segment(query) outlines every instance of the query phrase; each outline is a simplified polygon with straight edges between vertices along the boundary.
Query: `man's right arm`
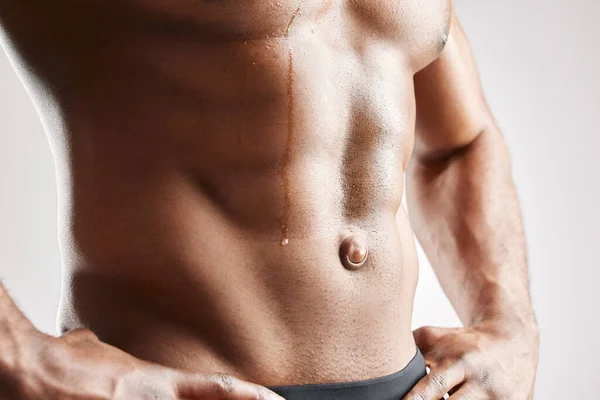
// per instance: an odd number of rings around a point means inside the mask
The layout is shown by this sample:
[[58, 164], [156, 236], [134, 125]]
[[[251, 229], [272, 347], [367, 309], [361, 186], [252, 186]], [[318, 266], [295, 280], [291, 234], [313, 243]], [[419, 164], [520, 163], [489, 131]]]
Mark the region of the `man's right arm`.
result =
[[209, 400], [281, 400], [282, 398], [264, 387], [243, 381], [224, 374], [194, 374], [167, 368], [140, 360], [116, 348], [101, 342], [91, 331], [80, 329], [69, 332], [58, 338], [37, 331], [19, 310], [0, 283], [0, 400], [73, 400], [92, 399], [133, 400], [150, 398], [160, 400], [198, 399]]
[[0, 282], [0, 395], [6, 392], [15, 393], [18, 391], [18, 379], [20, 364], [23, 362], [28, 346], [26, 342], [36, 336], [36, 332], [33, 326], [18, 309]]

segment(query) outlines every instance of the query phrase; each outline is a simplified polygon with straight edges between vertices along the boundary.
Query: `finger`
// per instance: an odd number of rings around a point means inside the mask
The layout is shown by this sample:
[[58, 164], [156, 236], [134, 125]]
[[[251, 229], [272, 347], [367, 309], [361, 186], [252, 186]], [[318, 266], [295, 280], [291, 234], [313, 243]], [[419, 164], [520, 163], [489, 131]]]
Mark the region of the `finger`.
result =
[[460, 363], [455, 363], [446, 368], [433, 369], [429, 374], [419, 381], [415, 386], [403, 400], [438, 400], [442, 398], [454, 388], [464, 382], [465, 378], [465, 371], [464, 366]]
[[447, 399], [450, 400], [483, 400], [489, 398], [483, 394], [479, 393], [472, 385], [465, 384], [458, 390]]
[[240, 380], [234, 377], [224, 374], [216, 374], [212, 375], [192, 375], [181, 378], [176, 382], [176, 391], [178, 396], [185, 399], [244, 400], [283, 400], [282, 397], [264, 387]]

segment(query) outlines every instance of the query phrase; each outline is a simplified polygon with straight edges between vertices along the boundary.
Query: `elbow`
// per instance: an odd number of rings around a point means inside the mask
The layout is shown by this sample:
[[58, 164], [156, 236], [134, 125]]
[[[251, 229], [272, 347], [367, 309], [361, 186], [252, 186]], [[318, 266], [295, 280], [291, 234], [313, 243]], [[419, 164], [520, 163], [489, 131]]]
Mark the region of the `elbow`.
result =
[[476, 129], [463, 130], [458, 134], [452, 134], [444, 135], [445, 137], [433, 143], [427, 143], [423, 140], [417, 138], [413, 155], [413, 163], [425, 166], [446, 165], [469, 154], [476, 153], [487, 152], [491, 150], [498, 150], [505, 151], [506, 149], [504, 142], [495, 124], [489, 124], [481, 125]]

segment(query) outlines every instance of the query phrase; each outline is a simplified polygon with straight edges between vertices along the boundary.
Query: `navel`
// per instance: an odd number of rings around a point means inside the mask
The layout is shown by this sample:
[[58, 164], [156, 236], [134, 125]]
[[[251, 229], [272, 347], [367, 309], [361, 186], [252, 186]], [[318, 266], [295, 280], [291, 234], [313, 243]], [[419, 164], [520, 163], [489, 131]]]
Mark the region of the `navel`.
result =
[[351, 270], [355, 270], [361, 268], [366, 263], [368, 256], [368, 246], [366, 240], [362, 235], [352, 234], [348, 236], [341, 242], [339, 251], [340, 259], [344, 267]]

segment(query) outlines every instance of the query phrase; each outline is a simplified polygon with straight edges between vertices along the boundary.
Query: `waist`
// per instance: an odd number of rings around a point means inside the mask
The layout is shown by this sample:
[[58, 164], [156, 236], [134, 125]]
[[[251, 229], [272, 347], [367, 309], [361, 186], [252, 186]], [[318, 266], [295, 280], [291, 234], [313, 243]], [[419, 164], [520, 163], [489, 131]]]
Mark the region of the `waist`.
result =
[[368, 264], [357, 270], [347, 270], [340, 262], [335, 235], [292, 239], [286, 247], [275, 241], [243, 235], [220, 236], [210, 227], [198, 226], [194, 237], [177, 232], [165, 233], [157, 243], [147, 240], [145, 246], [137, 238], [129, 240], [115, 231], [112, 238], [116, 251], [105, 247], [92, 253], [83, 253], [79, 262], [65, 262], [63, 295], [60, 313], [60, 323], [64, 330], [80, 327], [90, 328], [104, 341], [142, 359], [172, 367], [201, 372], [226, 372], [260, 384], [301, 383], [368, 378], [391, 373], [406, 364], [414, 352], [411, 330], [412, 305], [417, 273], [416, 258], [411, 257], [413, 243], [402, 240], [390, 221], [390, 226], [370, 236], [371, 244]]
[[269, 388], [288, 400], [336, 400], [340, 399], [349, 400], [401, 400], [426, 374], [425, 360], [418, 349], [411, 361], [401, 370], [392, 374], [366, 380], [320, 384], [273, 386]]

